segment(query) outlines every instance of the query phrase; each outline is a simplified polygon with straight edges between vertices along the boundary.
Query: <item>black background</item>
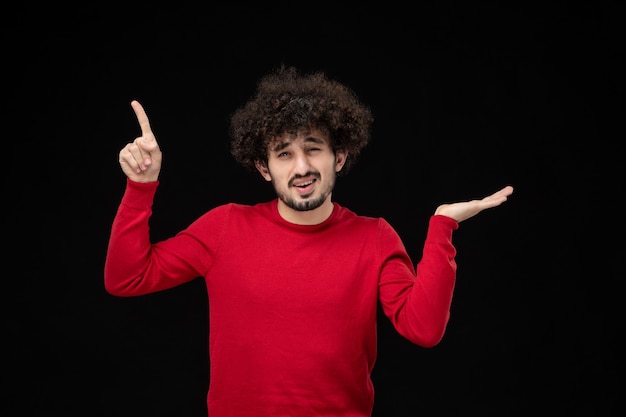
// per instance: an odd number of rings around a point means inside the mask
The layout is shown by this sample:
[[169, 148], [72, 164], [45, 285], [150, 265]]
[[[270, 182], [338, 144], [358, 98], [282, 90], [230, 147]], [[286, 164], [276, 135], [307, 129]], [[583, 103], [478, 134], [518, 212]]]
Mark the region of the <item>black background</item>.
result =
[[208, 380], [206, 294], [201, 279], [168, 292], [130, 299], [111, 297], [103, 289], [103, 267], [109, 230], [126, 181], [117, 163], [117, 152], [140, 132], [129, 102], [135, 98], [143, 102], [165, 156], [152, 222], [153, 238], [160, 239], [177, 232], [209, 208], [230, 201], [250, 203], [273, 198], [272, 189], [259, 177], [243, 171], [228, 154], [227, 117], [253, 93], [257, 78], [283, 62], [306, 71], [321, 70], [352, 87], [375, 113], [373, 140], [349, 175], [339, 180], [333, 199], [361, 214], [384, 217], [398, 230], [415, 262], [419, 260], [428, 217], [439, 203], [483, 197], [510, 183], [516, 190], [507, 203], [462, 223], [454, 238], [458, 251], [458, 279], [448, 331], [437, 348], [423, 349], [406, 342], [380, 318], [379, 355], [373, 378], [376, 390], [375, 416], [528, 415], [539, 411], [571, 415], [600, 415], [622, 408], [623, 364], [623, 250], [624, 132], [624, 7], [620, 2], [544, 3], [467, 2], [459, 4], [377, 6], [276, 2], [261, 6], [188, 6], [183, 3], [112, 8], [104, 3], [68, 7], [19, 4], [2, 14], [5, 108], [3, 196], [6, 268], [3, 274], [5, 354], [3, 415], [152, 416], [204, 416]]

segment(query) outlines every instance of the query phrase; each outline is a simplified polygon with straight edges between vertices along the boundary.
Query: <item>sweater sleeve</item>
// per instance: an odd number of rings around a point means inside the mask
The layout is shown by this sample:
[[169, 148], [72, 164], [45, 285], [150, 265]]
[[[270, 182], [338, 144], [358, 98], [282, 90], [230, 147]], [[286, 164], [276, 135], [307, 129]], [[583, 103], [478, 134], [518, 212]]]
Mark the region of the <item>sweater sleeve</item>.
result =
[[[171, 288], [194, 279], [200, 274], [179, 256], [151, 243], [150, 236], [149, 220], [152, 214], [152, 206], [158, 183], [138, 183], [127, 179], [126, 188], [112, 225], [104, 267], [104, 284], [106, 291], [113, 295], [120, 296], [131, 296], [142, 295]], [[163, 245], [164, 249], [169, 246]]]
[[456, 277], [455, 249], [452, 243], [452, 232], [458, 228], [458, 222], [446, 216], [434, 215], [429, 220], [429, 224], [421, 258], [415, 270], [397, 234], [391, 229], [384, 233], [382, 246], [384, 261], [380, 289], [380, 300], [384, 312], [399, 333], [412, 342], [424, 347], [431, 347], [439, 343], [443, 337], [450, 315], [450, 310]]

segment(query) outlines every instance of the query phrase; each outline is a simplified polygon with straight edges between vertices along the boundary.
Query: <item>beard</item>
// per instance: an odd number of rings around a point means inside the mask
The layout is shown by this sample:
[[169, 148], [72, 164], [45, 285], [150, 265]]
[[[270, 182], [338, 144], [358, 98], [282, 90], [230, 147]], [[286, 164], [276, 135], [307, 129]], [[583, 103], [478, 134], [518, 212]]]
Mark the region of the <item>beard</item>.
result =
[[[278, 198], [286, 205], [290, 208], [297, 211], [308, 211], [316, 209], [322, 206], [334, 188], [335, 178], [331, 178], [329, 185], [325, 189], [321, 191], [318, 197], [313, 198], [309, 198], [306, 196], [296, 199], [283, 192], [279, 191], [275, 183], [272, 182]], [[319, 174], [315, 175], [318, 179], [320, 178]]]
[[278, 198], [286, 204], [290, 208], [297, 211], [309, 211], [321, 207], [330, 193], [327, 192], [314, 199], [299, 200], [297, 201], [293, 198], [288, 197], [282, 193], [278, 193]]

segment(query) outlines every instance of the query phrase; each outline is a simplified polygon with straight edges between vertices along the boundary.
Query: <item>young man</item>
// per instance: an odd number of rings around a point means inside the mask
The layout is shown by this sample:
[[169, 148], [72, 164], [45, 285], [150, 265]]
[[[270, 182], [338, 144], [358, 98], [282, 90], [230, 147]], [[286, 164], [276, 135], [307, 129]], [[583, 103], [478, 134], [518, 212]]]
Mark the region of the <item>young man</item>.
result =
[[131, 103], [141, 128], [141, 135], [119, 152], [119, 162], [128, 182], [112, 227], [103, 280], [108, 293], [118, 296], [136, 296], [169, 289], [203, 276], [209, 299], [209, 343], [210, 377], [207, 404], [210, 417], [351, 416], [372, 416], [374, 397], [371, 375], [376, 359], [376, 314], [378, 302], [399, 333], [419, 346], [432, 347], [441, 341], [448, 321], [456, 276], [455, 250], [451, 237], [460, 222], [506, 201], [513, 190], [509, 185], [483, 199], [440, 205], [430, 219], [421, 261], [414, 265], [395, 230], [384, 219], [359, 216], [331, 199], [336, 177], [348, 171], [369, 139], [373, 116], [348, 87], [327, 78], [323, 73], [300, 74], [293, 68], [282, 67], [260, 79], [255, 96], [231, 117], [231, 151], [236, 160], [272, 183], [278, 198], [251, 206], [232, 203], [212, 208], [175, 236], [160, 242], [150, 242], [149, 221], [163, 156], [144, 110], [136, 100]]

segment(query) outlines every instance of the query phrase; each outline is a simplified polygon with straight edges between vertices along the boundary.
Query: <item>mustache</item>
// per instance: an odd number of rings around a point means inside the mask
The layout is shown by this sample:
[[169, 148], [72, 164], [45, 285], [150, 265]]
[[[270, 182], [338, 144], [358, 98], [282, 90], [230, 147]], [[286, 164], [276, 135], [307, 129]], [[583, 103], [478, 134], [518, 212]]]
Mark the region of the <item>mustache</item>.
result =
[[318, 180], [321, 180], [321, 174], [318, 172], [309, 171], [303, 175], [297, 174], [289, 180], [288, 184], [290, 187], [293, 186], [294, 181], [298, 180], [299, 179], [312, 176], [313, 177]]

